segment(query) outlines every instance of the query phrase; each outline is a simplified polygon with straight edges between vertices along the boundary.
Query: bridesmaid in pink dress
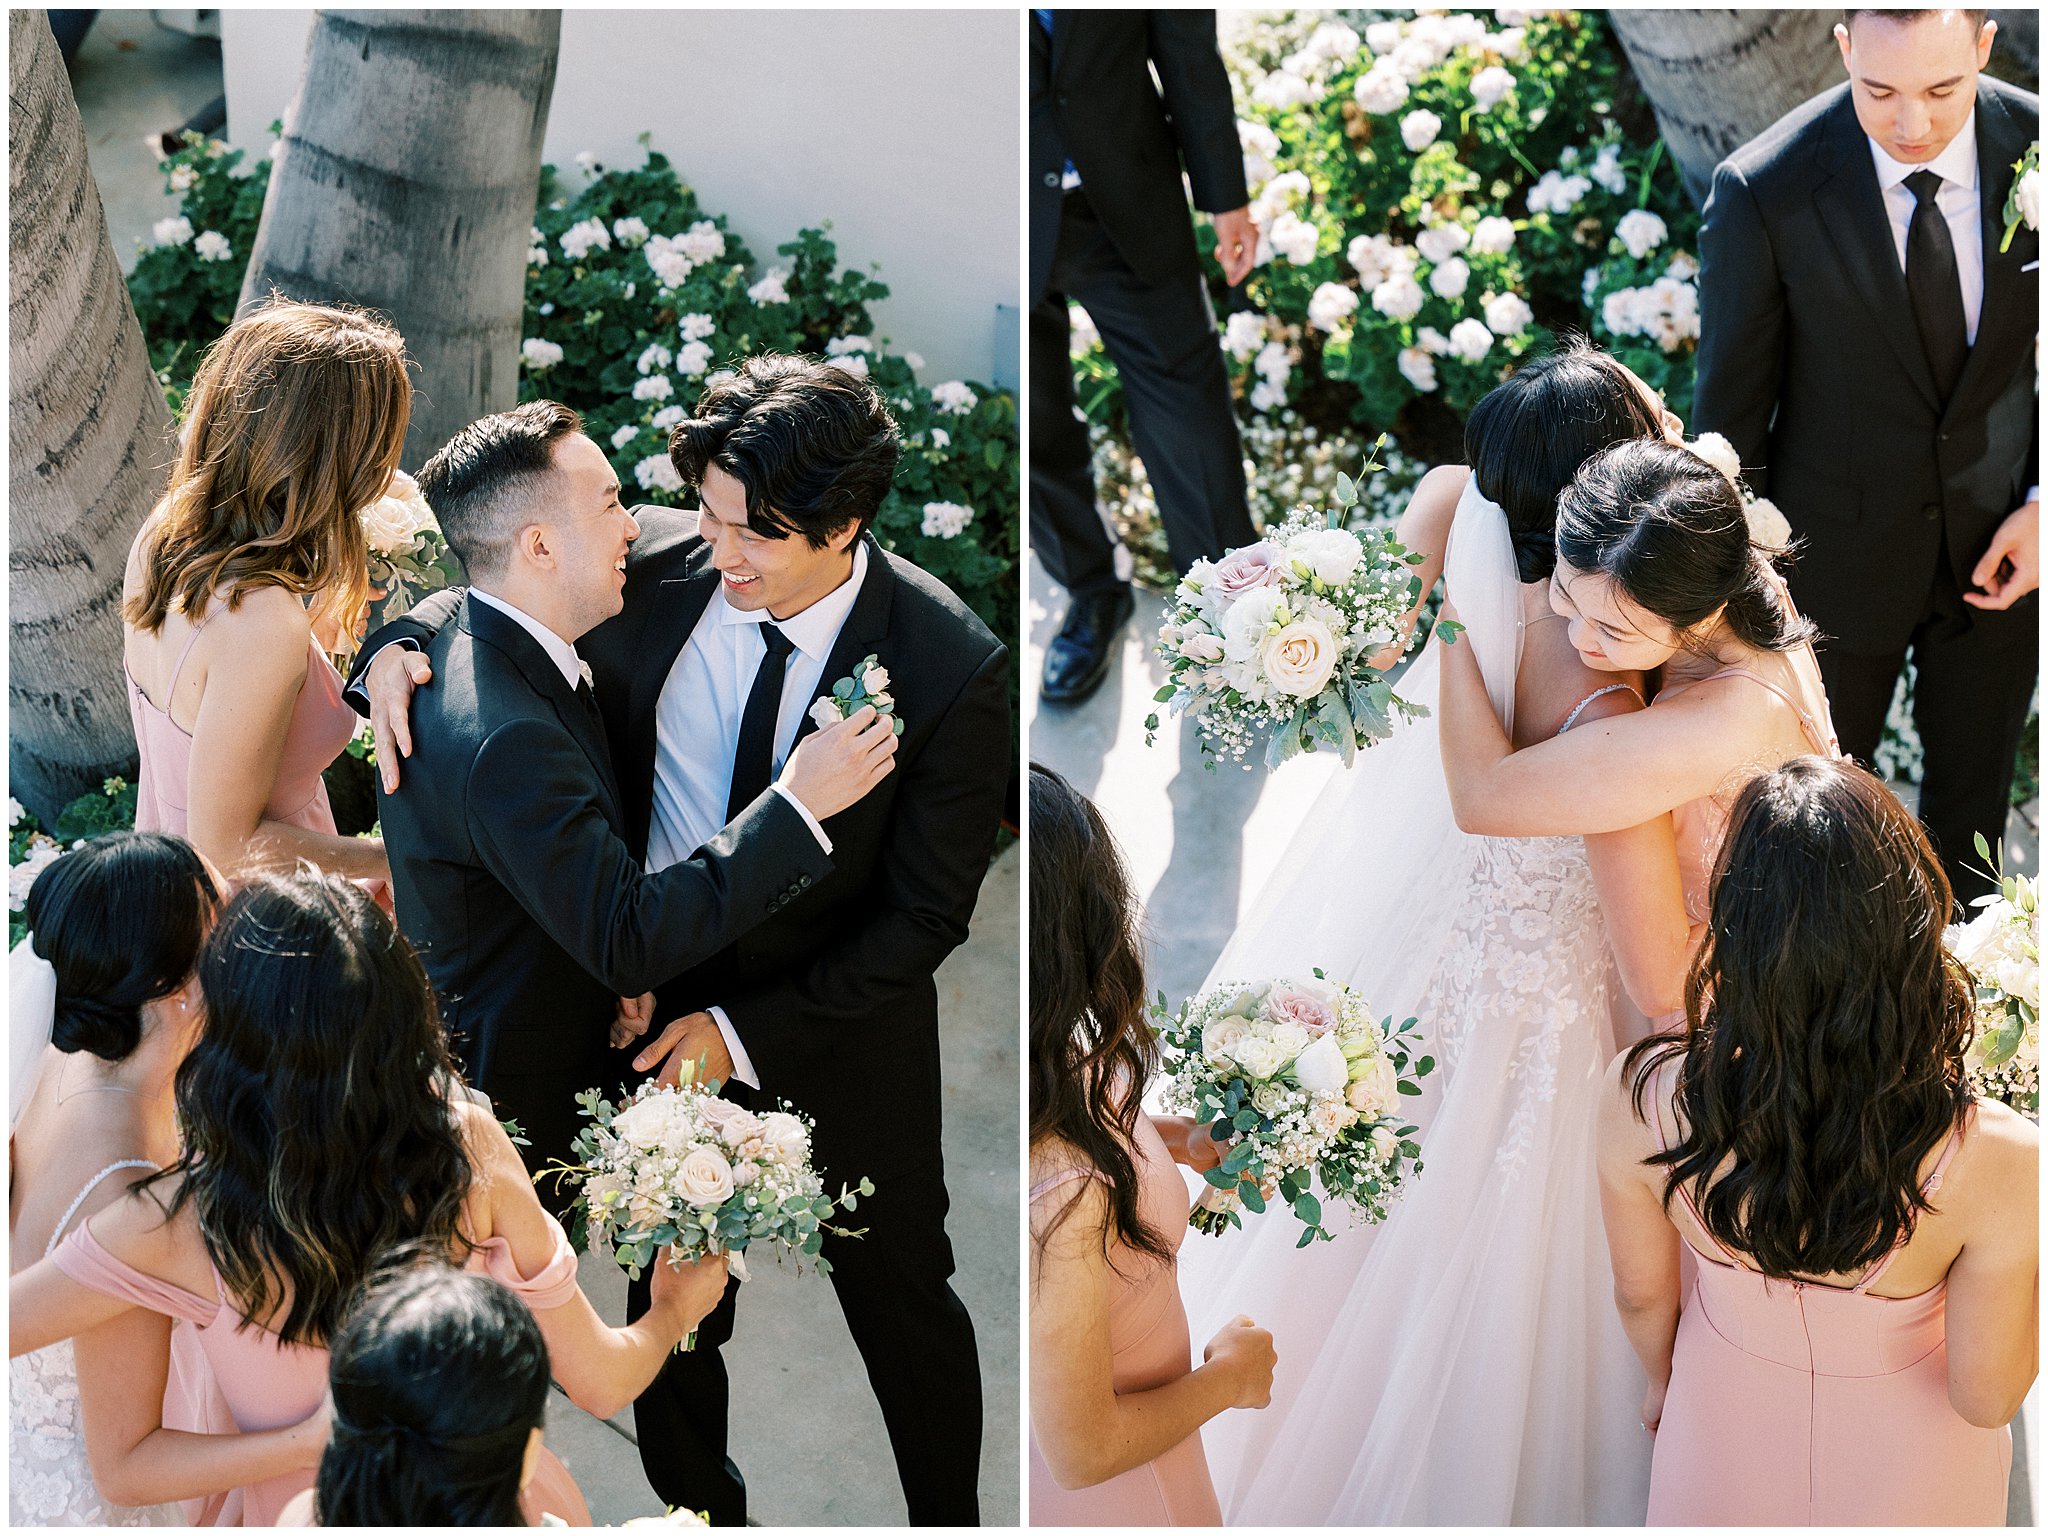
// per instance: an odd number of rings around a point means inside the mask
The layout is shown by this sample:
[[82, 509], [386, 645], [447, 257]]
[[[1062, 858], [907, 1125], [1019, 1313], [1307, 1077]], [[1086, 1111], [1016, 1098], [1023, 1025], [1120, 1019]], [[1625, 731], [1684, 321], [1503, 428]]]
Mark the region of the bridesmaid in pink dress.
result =
[[351, 738], [357, 724], [327, 653], [350, 643], [367, 597], [367, 554], [360, 513], [383, 496], [396, 471], [409, 419], [411, 392], [399, 334], [365, 313], [275, 300], [235, 323], [210, 350], [195, 376], [186, 428], [169, 488], [133, 542], [124, 581], [125, 654], [131, 714], [140, 756], [137, 828], [182, 834], [229, 877], [306, 858], [352, 878], [387, 880], [388, 867], [380, 841], [338, 836], [321, 775]]
[[1684, 1037], [1646, 1040], [1612, 1069], [1600, 1133], [1603, 1199], [1621, 1316], [1649, 1376], [1644, 1425], [1655, 1436], [1650, 1525], [2003, 1525], [2014, 1414], [2034, 1379], [2039, 1132], [1999, 1102], [1974, 1101], [1962, 1067], [1973, 997], [1940, 946], [1951, 888], [1918, 823], [1878, 780], [1847, 762], [1806, 756], [1750, 782], [1734, 806]]
[[1158, 1058], [1144, 1015], [1144, 989], [1128, 887], [1119, 855], [1097, 811], [1055, 774], [1032, 768], [1031, 1191], [1032, 1254], [1030, 1524], [1043, 1526], [1218, 1525], [1222, 1519], [1199, 1438], [1200, 1425], [1229, 1407], [1264, 1407], [1270, 1397], [1275, 1358], [1269, 1334], [1242, 1316], [1221, 1329], [1195, 1365], [1173, 1257], [1187, 1230], [1188, 1196], [1174, 1163], [1214, 1166], [1213, 1145], [1186, 1120], [1143, 1115], [1137, 1099]]
[[[203, 953], [199, 975], [208, 1021], [176, 1085], [185, 1146], [176, 1163], [71, 1232], [52, 1256], [15, 1276], [10, 1289], [10, 1353], [39, 1348], [140, 1305], [192, 1324], [237, 1428], [250, 1431], [299, 1422], [320, 1405], [327, 1387], [327, 1340], [380, 1260], [401, 1245], [446, 1252], [509, 1287], [533, 1310], [563, 1389], [586, 1410], [605, 1418], [629, 1404], [724, 1292], [724, 1261], [654, 1268], [654, 1308], [629, 1328], [607, 1328], [577, 1286], [575, 1258], [560, 1227], [541, 1207], [515, 1149], [488, 1110], [450, 1096], [453, 1076], [424, 974], [410, 948], [356, 884], [303, 869], [253, 877], [229, 905]], [[291, 1498], [313, 1484], [310, 1467], [243, 1487], [242, 1523], [273, 1524]], [[566, 1473], [545, 1457], [534, 1509], [587, 1524], [588, 1514]]]

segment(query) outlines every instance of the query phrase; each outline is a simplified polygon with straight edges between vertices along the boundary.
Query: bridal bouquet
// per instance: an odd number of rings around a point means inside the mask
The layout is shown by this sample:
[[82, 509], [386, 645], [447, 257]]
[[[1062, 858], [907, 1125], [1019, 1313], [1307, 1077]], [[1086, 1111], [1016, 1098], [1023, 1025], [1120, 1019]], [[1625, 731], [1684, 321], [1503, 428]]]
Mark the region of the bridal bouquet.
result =
[[423, 597], [461, 579], [459, 568], [428, 504], [409, 474], [395, 473], [388, 493], [359, 513], [369, 554], [369, 580], [377, 596], [376, 623], [397, 618]]
[[784, 1109], [757, 1115], [692, 1081], [671, 1087], [650, 1080], [615, 1107], [593, 1088], [576, 1097], [591, 1122], [573, 1142], [576, 1163], [555, 1163], [546, 1173], [582, 1186], [572, 1209], [571, 1239], [580, 1247], [602, 1247], [635, 1280], [661, 1247], [672, 1244], [676, 1262], [724, 1252], [736, 1277], [747, 1279], [743, 1253], [755, 1242], [778, 1244], [829, 1274], [831, 1265], [819, 1250], [826, 1230], [846, 1237], [860, 1234], [830, 1224], [831, 1218], [874, 1191], [869, 1179], [830, 1198], [811, 1161], [811, 1127], [806, 1118]]
[[1306, 1226], [1296, 1246], [1331, 1239], [1313, 1183], [1369, 1223], [1380, 1222], [1421, 1166], [1414, 1125], [1401, 1123], [1400, 1099], [1421, 1093], [1417, 1081], [1435, 1066], [1428, 1055], [1411, 1062], [1408, 1035], [1415, 1022], [1376, 1021], [1362, 995], [1315, 972], [1313, 979], [1221, 984], [1207, 988], [1169, 1015], [1163, 993], [1152, 1010], [1168, 1055], [1165, 1098], [1170, 1107], [1188, 1112], [1218, 1141], [1231, 1143], [1219, 1166], [1204, 1173], [1207, 1186], [1188, 1224], [1209, 1235], [1239, 1224], [1238, 1206], [1260, 1213], [1277, 1193]]
[[[1999, 894], [1977, 898], [1978, 913], [1966, 924], [1951, 927], [1944, 937], [1949, 949], [1970, 973], [1977, 989], [1976, 1031], [1966, 1053], [1966, 1065], [1974, 1088], [1983, 1097], [1995, 1098], [2030, 1116], [2039, 1116], [2039, 914], [2034, 881], [2023, 876], [2001, 876]], [[1991, 849], [1980, 833], [1976, 843], [1980, 856], [1991, 862]]]
[[[1360, 532], [1343, 526], [1347, 509], [1358, 501], [1356, 483], [1340, 474], [1334, 506], [1325, 514], [1302, 506], [1257, 543], [1229, 552], [1220, 562], [1198, 560], [1181, 580], [1155, 647], [1171, 679], [1154, 696], [1174, 713], [1191, 712], [1203, 737], [1203, 751], [1213, 769], [1215, 753], [1242, 760], [1260, 731], [1270, 731], [1264, 760], [1268, 769], [1323, 744], [1336, 748], [1349, 766], [1355, 752], [1389, 736], [1396, 718], [1424, 717], [1429, 710], [1400, 697], [1367, 659], [1405, 638], [1401, 623], [1421, 593], [1411, 566], [1421, 561], [1386, 533]], [[1145, 721], [1149, 734], [1160, 726], [1156, 711]], [[1439, 626], [1449, 639], [1456, 626]]]

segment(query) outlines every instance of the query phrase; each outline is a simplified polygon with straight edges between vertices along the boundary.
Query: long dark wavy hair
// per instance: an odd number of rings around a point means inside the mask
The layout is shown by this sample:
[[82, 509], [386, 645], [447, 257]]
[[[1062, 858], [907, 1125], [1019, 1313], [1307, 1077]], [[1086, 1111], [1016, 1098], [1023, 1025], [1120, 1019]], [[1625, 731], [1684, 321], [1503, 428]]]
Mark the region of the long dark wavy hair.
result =
[[1635, 604], [1683, 633], [1719, 612], [1730, 631], [1747, 646], [1767, 652], [1787, 652], [1815, 638], [1814, 627], [1792, 609], [1774, 574], [1774, 558], [1785, 553], [1758, 545], [1752, 539], [1742, 496], [1728, 478], [1692, 451], [1658, 439], [1631, 440], [1604, 449], [1582, 464], [1559, 498], [1556, 532], [1557, 557], [1578, 570], [1606, 575]]
[[122, 831], [98, 837], [56, 859], [36, 877], [25, 902], [28, 944], [56, 970], [57, 990], [52, 1043], [64, 1053], [87, 1051], [107, 1061], [123, 1061], [142, 1041], [144, 1005], [177, 992], [190, 978], [221, 903], [203, 860], [185, 839], [159, 833]]
[[1662, 435], [1662, 421], [1620, 363], [1579, 335], [1568, 335], [1556, 351], [1524, 363], [1473, 407], [1466, 424], [1463, 449], [1481, 493], [1504, 510], [1521, 581], [1526, 583], [1548, 579], [1556, 561], [1557, 498], [1582, 464], [1599, 450], [1619, 442]]
[[169, 1212], [193, 1205], [209, 1255], [245, 1317], [261, 1324], [281, 1305], [282, 1320], [269, 1325], [287, 1343], [323, 1344], [334, 1335], [355, 1292], [387, 1251], [413, 1240], [453, 1253], [472, 1168], [445, 1090], [453, 1074], [427, 981], [413, 950], [380, 909], [353, 882], [303, 866], [294, 873], [253, 878], [228, 905], [203, 952], [198, 973], [208, 1012], [200, 1041], [178, 1070], [173, 1092], [184, 1151], [157, 1179], [178, 1179]]
[[529, 1308], [501, 1284], [427, 1255], [378, 1275], [331, 1343], [330, 1384], [334, 1407], [332, 1436], [319, 1464], [315, 1498], [322, 1526], [500, 1526], [525, 1524], [519, 1503], [521, 1469], [531, 1432], [543, 1424], [550, 1374], [548, 1349]]
[[1870, 773], [1845, 761], [1806, 755], [1749, 781], [1735, 803], [1713, 890], [1709, 931], [1687, 979], [1685, 1036], [1652, 1036], [1631, 1048], [1625, 1067], [1639, 1118], [1653, 1072], [1675, 1056], [1680, 1136], [1646, 1161], [1667, 1169], [1665, 1205], [1684, 1187], [1711, 1235], [1776, 1278], [1851, 1274], [1875, 1264], [1909, 1234], [1929, 1204], [1920, 1191], [1922, 1162], [1959, 1126], [1972, 1100], [1962, 1058], [1971, 1033], [1973, 994], [1966, 975], [1941, 942], [1952, 899], [1948, 880], [1916, 818]]
[[[1141, 1216], [1137, 1159], [1132, 1151], [1143, 1087], [1158, 1067], [1159, 1050], [1145, 1013], [1145, 987], [1136, 911], [1122, 857], [1097, 808], [1055, 772], [1033, 763], [1030, 772], [1030, 1136], [1033, 1147], [1054, 1140], [1074, 1148], [1107, 1182], [1109, 1208], [1104, 1234], [1143, 1254], [1166, 1260], [1173, 1250]], [[1071, 1198], [1054, 1223], [1064, 1221], [1074, 1202]]]

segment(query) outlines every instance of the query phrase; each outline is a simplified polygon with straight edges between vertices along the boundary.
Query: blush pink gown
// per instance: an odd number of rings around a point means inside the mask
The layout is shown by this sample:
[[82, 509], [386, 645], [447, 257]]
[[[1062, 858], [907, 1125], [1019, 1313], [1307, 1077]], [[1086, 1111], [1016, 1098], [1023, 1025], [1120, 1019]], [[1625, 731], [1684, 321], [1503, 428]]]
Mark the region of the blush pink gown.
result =
[[[1035, 1526], [1221, 1525], [1221, 1514], [1198, 1431], [1153, 1460], [1093, 1487], [1066, 1491], [1055, 1483], [1033, 1436], [1030, 1449], [1029, 1523]], [[1118, 1244], [1111, 1249], [1114, 1289], [1109, 1303], [1113, 1385], [1118, 1394], [1151, 1390], [1191, 1373], [1193, 1366], [1190, 1336], [1174, 1263], [1156, 1260]], [[1149, 1118], [1138, 1117], [1135, 1146], [1140, 1183], [1139, 1201], [1142, 1218], [1177, 1249], [1188, 1231], [1189, 1199], [1178, 1170]], [[1079, 1167], [1049, 1177], [1030, 1189], [1031, 1203], [1077, 1180], [1100, 1175]]]
[[[269, 819], [332, 834], [336, 829], [322, 773], [347, 745], [359, 720], [342, 696], [342, 679], [315, 642], [309, 639], [306, 681], [296, 699], [276, 777], [264, 814]], [[132, 722], [140, 757], [136, 830], [186, 835], [190, 801], [189, 781], [197, 767], [191, 760], [192, 737], [144, 694], [131, 674], [126, 674]], [[174, 697], [179, 674], [210, 617], [194, 626], [171, 673], [165, 697]]]
[[[87, 1225], [79, 1225], [56, 1249], [54, 1259], [58, 1269], [79, 1284], [192, 1325], [235, 1430], [279, 1429], [302, 1421], [319, 1406], [327, 1390], [329, 1352], [325, 1347], [286, 1344], [267, 1328], [247, 1323], [224, 1293], [205, 1299], [125, 1265], [97, 1242]], [[558, 1307], [572, 1299], [578, 1289], [575, 1253], [553, 1218], [552, 1257], [532, 1276], [521, 1275], [502, 1236], [487, 1240], [472, 1253], [466, 1265], [505, 1285], [536, 1312]], [[215, 1524], [274, 1525], [294, 1496], [313, 1486], [315, 1473], [310, 1469], [249, 1484], [210, 1522]], [[590, 1525], [588, 1508], [567, 1469], [545, 1445], [523, 1500], [533, 1522], [544, 1512], [576, 1525]], [[175, 1405], [166, 1398], [166, 1428], [205, 1429], [207, 1425], [172, 1421]]]
[[[1869, 1294], [1900, 1249], [1881, 1260], [1852, 1287], [1766, 1279], [1716, 1243], [1711, 1252], [1693, 1249], [1695, 1276], [1681, 1312], [1670, 1384], [1652, 1459], [1649, 1526], [1786, 1525], [2004, 1525], [2011, 1458], [2011, 1428], [1979, 1429], [1958, 1416], [1948, 1399], [1944, 1279], [1919, 1296], [1892, 1298]], [[1661, 1068], [1650, 1093], [1660, 1145], [1668, 1145], [1674, 1062]], [[1951, 1136], [1923, 1189], [1935, 1194], [1963, 1138], [1962, 1128]]]

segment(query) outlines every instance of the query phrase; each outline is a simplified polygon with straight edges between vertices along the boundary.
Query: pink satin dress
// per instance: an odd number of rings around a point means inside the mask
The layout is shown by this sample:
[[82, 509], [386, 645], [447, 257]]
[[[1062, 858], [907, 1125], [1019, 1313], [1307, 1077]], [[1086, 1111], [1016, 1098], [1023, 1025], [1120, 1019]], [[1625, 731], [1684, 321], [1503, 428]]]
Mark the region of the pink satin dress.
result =
[[[1092, 1487], [1068, 1491], [1056, 1485], [1033, 1436], [1030, 1449], [1029, 1523], [1034, 1526], [1221, 1525], [1222, 1517], [1198, 1431], [1152, 1461]], [[1192, 1348], [1175, 1266], [1116, 1245], [1111, 1250], [1113, 1292], [1109, 1302], [1113, 1389], [1120, 1395], [1158, 1388], [1193, 1371]], [[1140, 1180], [1139, 1204], [1142, 1218], [1177, 1248], [1188, 1231], [1189, 1200], [1185, 1184], [1150, 1119], [1139, 1116], [1134, 1147]], [[1102, 1176], [1078, 1167], [1051, 1176], [1030, 1188], [1031, 1203], [1079, 1179]]]
[[[106, 1294], [191, 1324], [236, 1429], [246, 1431], [280, 1428], [301, 1422], [319, 1406], [327, 1390], [329, 1353], [325, 1347], [284, 1343], [270, 1329], [246, 1322], [216, 1279], [216, 1297], [201, 1297], [136, 1270], [111, 1255], [82, 1224], [56, 1248], [54, 1262], [72, 1280]], [[576, 1257], [561, 1229], [550, 1219], [555, 1245], [550, 1259], [532, 1276], [521, 1275], [504, 1237], [488, 1239], [471, 1254], [466, 1266], [503, 1284], [537, 1312], [569, 1303], [578, 1290]], [[544, 1512], [575, 1525], [590, 1525], [589, 1510], [567, 1468], [544, 1446], [522, 1502], [534, 1524]], [[309, 1469], [249, 1484], [212, 1519], [213, 1524], [275, 1525], [293, 1497], [314, 1485], [315, 1473]], [[165, 1428], [219, 1432], [219, 1425], [171, 1421], [175, 1405], [166, 1398]]]
[[[332, 834], [337, 830], [322, 775], [355, 733], [359, 719], [342, 697], [343, 680], [315, 642], [309, 639], [306, 680], [296, 699], [276, 776], [264, 813], [266, 819]], [[187, 834], [191, 777], [206, 766], [192, 763], [193, 737], [150, 700], [124, 667], [140, 762], [136, 830]], [[170, 676], [165, 698], [175, 698], [177, 680], [209, 616], [193, 627]]]
[[[1709, 1252], [1692, 1248], [1695, 1275], [1681, 1313], [1668, 1394], [1655, 1443], [1647, 1523], [1652, 1526], [1859, 1525], [2004, 1525], [2012, 1449], [2010, 1428], [1982, 1429], [1962, 1419], [1948, 1401], [1944, 1279], [1916, 1297], [1890, 1298], [1869, 1293], [1901, 1249], [1896, 1248], [1851, 1286], [1765, 1279], [1716, 1241]], [[1660, 1145], [1669, 1145], [1674, 1062], [1660, 1069], [1650, 1093]], [[1951, 1135], [1923, 1189], [1933, 1196], [1964, 1138], [1963, 1128]], [[1696, 1222], [1689, 1192], [1680, 1192]]]

